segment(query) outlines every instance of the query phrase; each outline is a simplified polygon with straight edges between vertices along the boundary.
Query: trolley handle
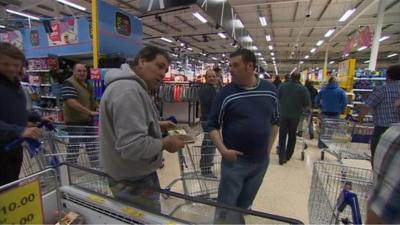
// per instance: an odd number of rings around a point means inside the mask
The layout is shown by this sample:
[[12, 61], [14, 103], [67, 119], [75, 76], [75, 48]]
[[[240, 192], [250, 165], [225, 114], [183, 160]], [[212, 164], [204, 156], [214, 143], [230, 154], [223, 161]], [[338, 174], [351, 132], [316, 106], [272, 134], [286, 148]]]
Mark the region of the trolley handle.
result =
[[[23, 142], [27, 142], [28, 144], [28, 150], [31, 156], [32, 157], [34, 153], [38, 153], [36, 151], [36, 149], [40, 147], [41, 143], [34, 139], [21, 137], [13, 141], [5, 146], [5, 151], [8, 151], [12, 150], [23, 143]], [[44, 127], [50, 130], [54, 130], [55, 129], [53, 125], [47, 122], [42, 122], [37, 125], [37, 128], [41, 128]]]

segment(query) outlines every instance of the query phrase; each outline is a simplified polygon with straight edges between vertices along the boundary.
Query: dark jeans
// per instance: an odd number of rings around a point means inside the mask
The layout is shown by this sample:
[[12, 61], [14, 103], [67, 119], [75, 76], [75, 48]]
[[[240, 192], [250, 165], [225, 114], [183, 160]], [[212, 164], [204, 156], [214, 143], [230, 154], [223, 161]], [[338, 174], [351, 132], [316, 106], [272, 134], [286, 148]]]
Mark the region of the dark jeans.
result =
[[129, 179], [125, 181], [116, 182], [112, 180], [109, 180], [109, 186], [115, 198], [127, 201], [140, 208], [144, 210], [148, 210], [155, 213], [160, 213], [161, 211], [160, 197], [159, 192], [155, 191], [160, 189], [160, 185], [157, 173], [154, 172], [149, 175], [132, 180]]
[[[68, 123], [65, 125], [72, 126], [79, 126], [77, 127], [71, 127], [67, 130], [73, 137], [69, 138], [69, 142], [67, 148], [67, 153], [66, 162], [73, 164], [76, 164], [79, 156], [80, 148], [80, 144], [85, 144], [85, 149], [89, 159], [91, 167], [97, 168], [99, 159], [99, 151], [98, 144], [94, 143], [98, 140], [95, 138], [90, 138], [86, 136], [93, 136], [97, 135], [93, 133], [93, 128], [94, 124], [92, 120], [88, 122], [74, 123]], [[81, 165], [84, 166], [88, 166], [90, 165]]]
[[375, 126], [374, 129], [371, 140], [371, 162], [373, 165], [373, 161], [376, 148], [379, 142], [380, 138], [384, 132], [389, 128], [387, 127]]
[[213, 159], [215, 154], [216, 148], [211, 140], [208, 132], [206, 132], [205, 125], [206, 127], [205, 122], [202, 122], [203, 132], [204, 130], [204, 135], [201, 148], [201, 152], [200, 165], [201, 173], [204, 175], [212, 174]]
[[[295, 119], [287, 118], [281, 118], [280, 120], [279, 137], [279, 161], [282, 162], [286, 160], [290, 160], [294, 152], [296, 141], [296, 133], [299, 122], [299, 118]], [[286, 141], [288, 135], [288, 141], [286, 146]]]
[[23, 158], [23, 148], [24, 147], [20, 146], [10, 151], [4, 151], [6, 150], [0, 148], [0, 163], [1, 167], [0, 172], [0, 186], [10, 183], [19, 179], [19, 176], [22, 164]]

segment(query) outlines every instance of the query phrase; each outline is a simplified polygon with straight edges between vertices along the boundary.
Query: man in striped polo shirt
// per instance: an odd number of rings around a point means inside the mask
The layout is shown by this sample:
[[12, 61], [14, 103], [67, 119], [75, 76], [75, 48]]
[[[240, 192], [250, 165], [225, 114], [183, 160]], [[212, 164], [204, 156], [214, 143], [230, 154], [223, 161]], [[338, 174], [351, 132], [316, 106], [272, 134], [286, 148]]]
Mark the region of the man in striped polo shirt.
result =
[[[265, 175], [269, 162], [269, 157], [272, 145], [277, 133], [279, 117], [278, 108], [278, 100], [275, 86], [268, 81], [259, 79], [255, 73], [256, 61], [256, 56], [249, 50], [245, 49], [241, 49], [230, 55], [230, 70], [232, 78], [232, 83], [223, 88], [218, 94], [215, 99], [208, 119], [207, 126], [210, 132], [210, 136], [223, 158], [221, 164], [221, 177], [218, 196], [218, 202], [230, 206], [243, 208], [247, 209], [251, 206]], [[241, 222], [242, 217], [235, 215], [226, 215], [230, 212], [221, 212], [219, 209], [216, 214], [216, 222], [223, 220], [227, 222]], [[222, 137], [219, 131], [222, 130]], [[230, 221], [226, 221], [229, 217]]]

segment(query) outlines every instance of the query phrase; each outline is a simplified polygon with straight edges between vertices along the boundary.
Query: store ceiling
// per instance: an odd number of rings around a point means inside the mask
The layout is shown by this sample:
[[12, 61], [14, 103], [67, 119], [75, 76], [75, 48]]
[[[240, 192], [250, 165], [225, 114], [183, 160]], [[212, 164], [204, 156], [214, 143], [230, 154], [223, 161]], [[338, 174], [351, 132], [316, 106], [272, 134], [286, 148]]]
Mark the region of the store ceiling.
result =
[[[292, 71], [295, 67], [323, 67], [326, 46], [329, 50], [329, 61], [341, 61], [346, 40], [363, 26], [369, 25], [373, 32], [375, 26], [379, 0], [236, 0], [226, 0], [234, 9], [252, 39], [252, 43], [237, 40], [243, 47], [257, 46], [256, 54], [265, 59], [259, 62], [269, 73], [275, 73], [271, 58], [275, 56], [278, 72], [282, 74]], [[196, 62], [223, 62], [229, 53], [234, 51], [237, 47], [232, 46], [233, 40], [230, 34], [224, 33], [228, 38], [222, 38], [217, 34], [224, 31], [220, 28], [216, 29], [216, 22], [199, 5], [192, 5], [143, 14], [140, 10], [140, 0], [106, 0], [110, 3], [141, 18], [143, 22], [144, 44], [159, 46], [176, 55], [183, 56], [187, 55]], [[67, 7], [53, 0], [0, 0], [0, 19], [0, 24], [6, 25], [13, 19], [22, 17], [15, 17], [5, 12], [5, 8], [16, 10], [41, 17], [52, 17], [72, 15], [90, 15], [90, 0], [79, 0], [71, 1], [87, 8], [87, 13]], [[400, 53], [400, 0], [384, 0], [386, 5], [383, 25], [382, 36], [391, 36], [386, 40], [381, 42], [379, 55], [378, 67], [398, 62], [398, 57], [386, 58], [390, 53]], [[360, 52], [356, 51], [349, 56], [356, 58], [360, 63], [369, 59], [370, 49], [366, 49]], [[357, 8], [351, 17], [344, 22], [338, 22], [339, 19], [348, 9]], [[203, 23], [193, 16], [193, 12], [198, 12], [207, 19], [207, 23]], [[331, 28], [337, 28], [330, 38], [324, 38], [324, 34]], [[262, 27], [259, 17], [265, 17], [267, 25]], [[161, 36], [170, 39], [172, 43], [161, 40]], [[315, 44], [320, 40], [324, 40], [323, 44], [319, 47]], [[266, 41], [266, 35], [271, 35], [271, 41]], [[317, 48], [314, 53], [310, 53], [311, 48]], [[220, 2], [223, 0], [207, 0]], [[308, 59], [304, 59], [306, 55], [310, 55]], [[270, 44], [273, 50], [268, 49]], [[267, 64], [261, 64], [264, 60]], [[305, 64], [299, 64], [302, 60]]]

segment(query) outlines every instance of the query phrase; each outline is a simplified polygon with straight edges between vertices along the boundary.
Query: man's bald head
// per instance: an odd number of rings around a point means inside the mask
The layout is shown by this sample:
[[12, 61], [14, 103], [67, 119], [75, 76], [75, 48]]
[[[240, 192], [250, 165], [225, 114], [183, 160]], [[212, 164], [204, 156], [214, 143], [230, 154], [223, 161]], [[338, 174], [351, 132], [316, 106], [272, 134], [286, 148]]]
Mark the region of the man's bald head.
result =
[[210, 69], [208, 69], [205, 74], [206, 82], [213, 85], [216, 85], [218, 81], [216, 74], [216, 72], [214, 70]]
[[77, 79], [82, 82], [86, 81], [88, 75], [86, 65], [84, 64], [78, 63], [74, 65], [73, 70], [73, 74], [75, 77]]

